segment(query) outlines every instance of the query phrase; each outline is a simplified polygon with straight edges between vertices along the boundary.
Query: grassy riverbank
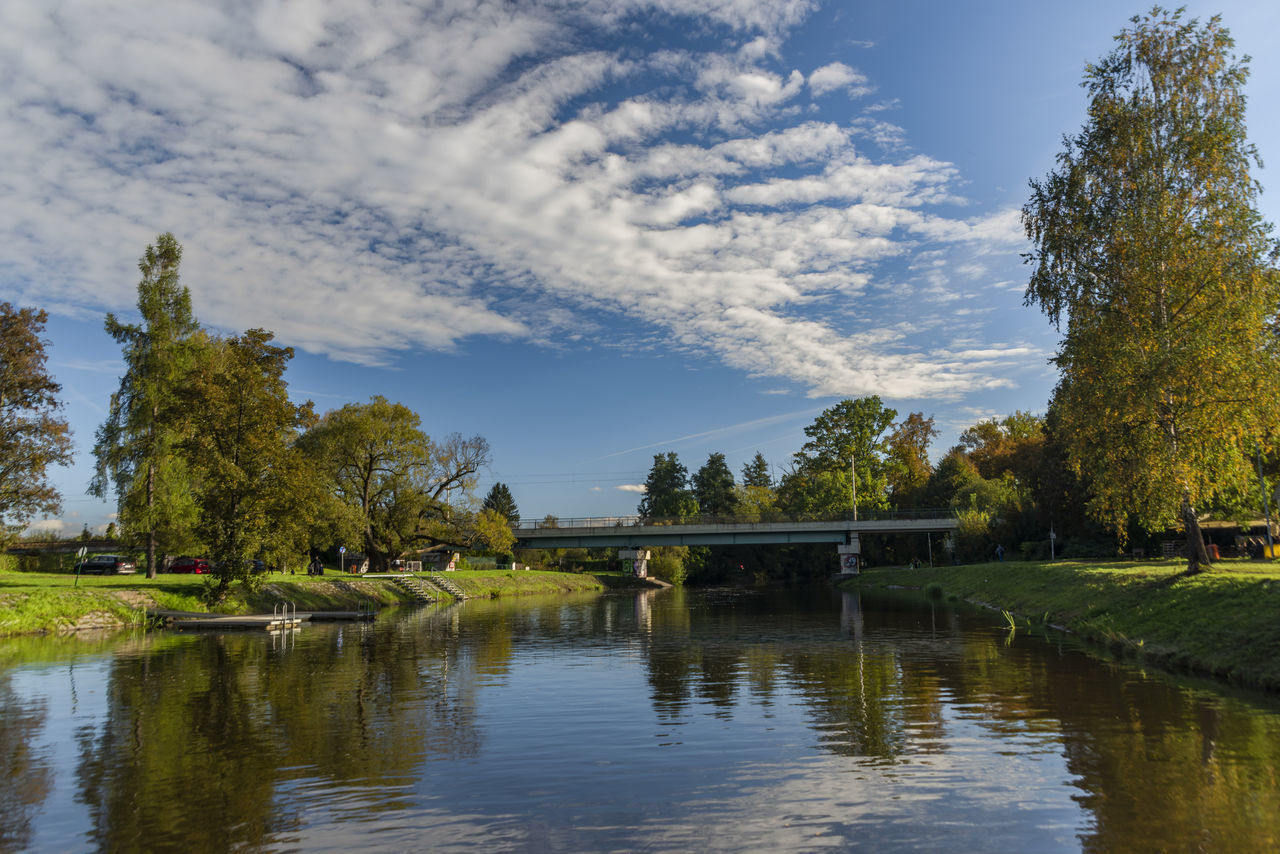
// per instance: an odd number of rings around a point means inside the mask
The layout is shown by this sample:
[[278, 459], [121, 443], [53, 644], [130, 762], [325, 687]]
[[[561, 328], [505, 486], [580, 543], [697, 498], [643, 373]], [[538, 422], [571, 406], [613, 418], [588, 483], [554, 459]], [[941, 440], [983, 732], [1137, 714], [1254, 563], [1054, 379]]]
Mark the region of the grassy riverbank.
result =
[[912, 569], [872, 568], [847, 585], [866, 588], [910, 587], [929, 595], [953, 598], [1011, 612], [1019, 624], [1046, 622], [1108, 646], [1113, 650], [1167, 667], [1210, 674], [1241, 685], [1280, 691], [1280, 570], [1273, 565], [1247, 562], [1221, 562], [1213, 571], [1192, 577], [1181, 576], [1185, 562], [1164, 561], [1141, 563], [1106, 563], [1058, 562], [1050, 564], [1009, 562], [965, 566]]
[[[153, 580], [142, 576], [84, 576], [77, 581], [74, 574], [0, 571], [0, 636], [68, 632], [142, 625], [147, 609], [244, 614], [270, 612], [279, 601], [291, 601], [300, 611], [353, 610], [362, 605], [378, 608], [411, 603], [414, 599], [391, 580], [333, 573], [318, 577], [295, 575], [270, 575], [258, 590], [248, 595], [235, 586], [227, 598], [211, 609], [204, 596], [208, 577], [191, 575], [162, 575]], [[644, 583], [622, 577], [550, 572], [481, 570], [448, 573], [449, 579], [471, 598], [595, 591], [621, 586], [636, 586]]]

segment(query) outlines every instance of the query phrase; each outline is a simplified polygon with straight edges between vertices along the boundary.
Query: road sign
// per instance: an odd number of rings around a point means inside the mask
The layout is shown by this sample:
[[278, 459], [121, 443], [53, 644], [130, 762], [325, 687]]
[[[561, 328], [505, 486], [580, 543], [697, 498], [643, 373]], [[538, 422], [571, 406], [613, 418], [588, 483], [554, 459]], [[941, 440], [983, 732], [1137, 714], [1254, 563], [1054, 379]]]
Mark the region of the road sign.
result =
[[340, 546], [339, 550], [341, 554], [345, 554], [346, 550], [347, 550], [345, 546]]
[[81, 546], [77, 552], [77, 558], [83, 559], [87, 552], [87, 547]]

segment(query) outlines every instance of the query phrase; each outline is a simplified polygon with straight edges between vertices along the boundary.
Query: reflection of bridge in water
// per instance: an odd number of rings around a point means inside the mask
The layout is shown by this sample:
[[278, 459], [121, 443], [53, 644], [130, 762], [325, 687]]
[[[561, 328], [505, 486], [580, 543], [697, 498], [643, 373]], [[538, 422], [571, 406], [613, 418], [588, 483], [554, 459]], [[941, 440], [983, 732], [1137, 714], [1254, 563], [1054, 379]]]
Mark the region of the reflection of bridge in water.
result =
[[617, 547], [623, 561], [634, 561], [637, 574], [645, 575], [646, 548], [660, 546], [693, 546], [833, 543], [837, 546], [843, 572], [858, 572], [861, 534], [884, 535], [950, 533], [956, 529], [956, 519], [949, 510], [911, 510], [864, 514], [859, 519], [775, 519], [760, 521], [715, 517], [689, 517], [681, 519], [655, 519], [636, 516], [577, 518], [532, 521], [523, 519], [514, 531], [519, 549]]

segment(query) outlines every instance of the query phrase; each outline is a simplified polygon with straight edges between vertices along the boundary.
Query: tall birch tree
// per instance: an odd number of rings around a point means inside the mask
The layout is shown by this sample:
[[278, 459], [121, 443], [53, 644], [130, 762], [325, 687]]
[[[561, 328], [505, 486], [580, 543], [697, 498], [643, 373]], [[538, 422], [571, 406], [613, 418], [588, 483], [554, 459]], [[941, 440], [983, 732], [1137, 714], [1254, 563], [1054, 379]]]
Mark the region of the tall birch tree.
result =
[[1130, 518], [1152, 532], [1179, 524], [1187, 534], [1189, 574], [1209, 564], [1197, 517], [1225, 490], [1239, 490], [1250, 477], [1249, 459], [1256, 443], [1272, 436], [1277, 400], [1276, 312], [1280, 302], [1276, 244], [1255, 206], [1260, 189], [1251, 172], [1260, 162], [1246, 136], [1244, 87], [1248, 59], [1236, 60], [1231, 37], [1216, 16], [1203, 24], [1157, 7], [1118, 34], [1114, 51], [1086, 69], [1083, 85], [1089, 96], [1088, 119], [1078, 134], [1066, 138], [1055, 171], [1030, 183], [1032, 194], [1023, 211], [1023, 222], [1034, 249], [1026, 258], [1033, 269], [1026, 295], [1064, 333], [1056, 361], [1062, 375], [1054, 396], [1068, 465], [1090, 483], [1089, 511], [1123, 537]]

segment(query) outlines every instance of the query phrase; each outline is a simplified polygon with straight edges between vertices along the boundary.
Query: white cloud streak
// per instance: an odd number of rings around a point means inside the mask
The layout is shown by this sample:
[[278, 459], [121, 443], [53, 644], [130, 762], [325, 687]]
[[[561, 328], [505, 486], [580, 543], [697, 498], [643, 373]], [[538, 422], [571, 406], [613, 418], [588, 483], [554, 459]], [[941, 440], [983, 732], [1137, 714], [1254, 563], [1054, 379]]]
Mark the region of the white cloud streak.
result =
[[[878, 266], [922, 250], [1007, 251], [1021, 240], [1014, 210], [959, 221], [930, 209], [958, 204], [956, 167], [923, 155], [877, 159], [865, 143], [892, 150], [902, 144], [901, 130], [880, 121], [798, 121], [806, 94], [870, 92], [865, 75], [837, 61], [805, 74], [780, 64], [778, 46], [814, 5], [800, 0], [653, 0], [511, 3], [453, 0], [437, 3], [278, 0], [260, 5], [169, 0], [108, 8], [86, 0], [0, 6], [0, 231], [0, 287], [11, 297], [67, 313], [132, 305], [136, 258], [158, 232], [172, 229], [187, 248], [183, 269], [202, 320], [224, 328], [266, 326], [288, 345], [375, 365], [415, 348], [450, 351], [472, 335], [547, 341], [580, 328], [579, 311], [604, 311], [661, 329], [670, 348], [711, 355], [754, 376], [783, 378], [816, 395], [952, 396], [1001, 384], [992, 360], [939, 359], [903, 334], [850, 327], [849, 313], [883, 298]], [[728, 35], [651, 51], [624, 50], [626, 30], [656, 18], [685, 20]]]

